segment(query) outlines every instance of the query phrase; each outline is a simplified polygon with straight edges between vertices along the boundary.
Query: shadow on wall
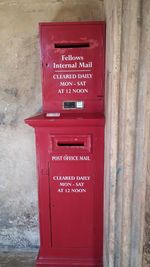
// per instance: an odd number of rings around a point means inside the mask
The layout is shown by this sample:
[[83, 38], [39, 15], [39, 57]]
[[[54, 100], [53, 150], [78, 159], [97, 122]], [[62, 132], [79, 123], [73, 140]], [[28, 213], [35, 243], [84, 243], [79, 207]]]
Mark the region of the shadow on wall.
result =
[[62, 4], [59, 9], [57, 14], [54, 18], [53, 21], [62, 21], [60, 22], [67, 21], [82, 21], [98, 20], [105, 20], [103, 2], [102, 0], [81, 0], [83, 1], [77, 0], [73, 2], [69, 0], [57, 0], [57, 2], [61, 2]]

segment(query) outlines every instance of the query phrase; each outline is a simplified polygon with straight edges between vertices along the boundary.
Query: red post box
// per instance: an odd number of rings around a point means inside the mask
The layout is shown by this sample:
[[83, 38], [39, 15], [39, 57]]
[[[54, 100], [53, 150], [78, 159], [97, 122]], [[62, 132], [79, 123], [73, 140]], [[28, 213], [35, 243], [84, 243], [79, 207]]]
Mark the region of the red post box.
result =
[[[91, 23], [84, 22], [80, 23], [44, 23], [40, 24], [41, 55], [42, 57], [42, 78], [43, 100], [43, 112], [67, 112], [72, 109], [74, 113], [85, 112], [103, 112], [104, 108], [104, 72], [105, 28], [104, 22], [95, 22]], [[77, 101], [74, 104], [73, 101]]]
[[104, 68], [105, 34], [105, 26], [104, 22], [81, 22], [76, 23], [44, 23], [40, 24], [40, 32], [42, 64], [43, 113], [37, 116], [26, 119], [25, 122], [35, 128], [37, 156], [38, 180], [39, 202], [40, 238], [40, 251], [36, 262], [36, 266], [46, 267], [47, 266], [97, 266], [102, 267], [103, 247], [103, 189], [104, 155]]

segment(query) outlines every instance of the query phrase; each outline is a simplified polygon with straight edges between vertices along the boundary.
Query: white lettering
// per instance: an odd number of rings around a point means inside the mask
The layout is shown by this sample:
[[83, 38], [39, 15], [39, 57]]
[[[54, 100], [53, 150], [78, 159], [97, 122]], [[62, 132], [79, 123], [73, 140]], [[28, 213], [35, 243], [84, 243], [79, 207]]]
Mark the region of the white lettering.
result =
[[65, 182], [67, 183], [62, 183], [61, 181], [60, 186], [65, 187], [72, 186], [72, 184], [70, 183]]
[[80, 182], [76, 183], [76, 186], [79, 187], [79, 186], [82, 187], [84, 186], [84, 182]]
[[53, 180], [55, 181], [64, 180], [75, 180], [75, 176], [53, 176]]
[[63, 160], [66, 160], [64, 161], [69, 160], [78, 160], [78, 156], [71, 156], [65, 155], [64, 157], [63, 155]]
[[71, 156], [66, 154], [66, 155], [61, 156], [63, 155], [54, 156], [53, 154], [52, 159], [52, 161], [63, 161], [61, 160], [66, 161], [90, 161], [90, 156], [83, 156], [71, 155]]
[[57, 161], [62, 160], [62, 156], [52, 156], [52, 160], [55, 161]]
[[77, 85], [80, 86], [85, 86], [87, 82], [85, 81], [77, 81]]
[[55, 69], [59, 69], [63, 68], [61, 69], [70, 68], [77, 68], [77, 62], [76, 62], [72, 64], [65, 64], [57, 63], [59, 64], [53, 63], [53, 68]]
[[66, 79], [64, 80], [69, 79], [76, 79], [77, 77], [77, 75], [75, 74], [54, 74], [53, 77], [53, 79], [59, 79], [57, 80], [61, 79], [59, 80], [63, 79], [61, 80]]
[[67, 82], [60, 82], [60, 86], [72, 86], [73, 84], [73, 82], [69, 82], [65, 81]]
[[78, 64], [79, 68], [92, 68], [92, 62], [84, 63], [86, 62], [79, 62]]
[[65, 90], [66, 89], [58, 89], [58, 93], [61, 94], [63, 94]]
[[76, 180], [78, 180], [89, 181], [90, 180], [90, 176], [76, 176]]
[[71, 61], [80, 60], [84, 60], [83, 56], [75, 56], [69, 55], [65, 56], [67, 55], [62, 55], [62, 61]]
[[63, 193], [64, 189], [63, 188], [59, 188], [57, 192]]
[[83, 160], [88, 161], [90, 160], [89, 156], [79, 156], [79, 160]]
[[78, 74], [78, 79], [84, 79], [82, 78], [87, 79], [92, 79], [92, 74], [88, 73], [90, 74], [86, 73], [88, 74]]
[[83, 94], [88, 93], [88, 89], [72, 89], [72, 92], [78, 94], [76, 93], [80, 94]]
[[86, 189], [82, 189], [84, 188], [80, 189], [71, 189], [71, 192], [74, 193], [85, 193], [86, 191]]

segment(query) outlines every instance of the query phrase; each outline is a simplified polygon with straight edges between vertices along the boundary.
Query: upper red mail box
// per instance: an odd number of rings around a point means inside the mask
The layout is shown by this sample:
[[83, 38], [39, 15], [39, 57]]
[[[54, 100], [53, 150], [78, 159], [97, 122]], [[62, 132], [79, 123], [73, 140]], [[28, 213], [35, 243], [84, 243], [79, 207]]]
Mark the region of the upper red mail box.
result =
[[42, 63], [42, 70], [43, 108], [43, 112], [67, 112], [70, 110], [74, 110], [74, 112], [103, 112], [104, 108], [104, 68], [105, 46], [105, 22], [74, 22], [70, 23], [64, 22], [66, 23], [40, 23], [40, 30], [41, 51]]

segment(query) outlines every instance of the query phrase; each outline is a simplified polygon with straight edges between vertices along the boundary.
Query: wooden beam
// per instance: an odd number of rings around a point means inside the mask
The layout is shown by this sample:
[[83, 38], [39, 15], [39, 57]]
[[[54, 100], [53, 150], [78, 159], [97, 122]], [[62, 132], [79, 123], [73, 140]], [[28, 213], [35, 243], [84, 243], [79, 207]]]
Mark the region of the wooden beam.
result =
[[106, 72], [106, 133], [105, 138], [106, 142], [105, 155], [105, 212], [104, 262], [106, 267], [142, 267], [142, 261], [143, 238], [144, 220], [145, 195], [146, 179], [146, 173], [145, 168], [148, 158], [147, 154], [148, 130], [148, 103], [147, 96], [149, 88], [148, 86], [150, 63], [145, 54], [149, 52], [150, 36], [147, 31], [150, 27], [148, 27], [149, 20], [147, 11], [150, 7], [150, 3], [146, 0], [141, 1], [127, 0], [105, 0], [106, 20], [107, 25]]

